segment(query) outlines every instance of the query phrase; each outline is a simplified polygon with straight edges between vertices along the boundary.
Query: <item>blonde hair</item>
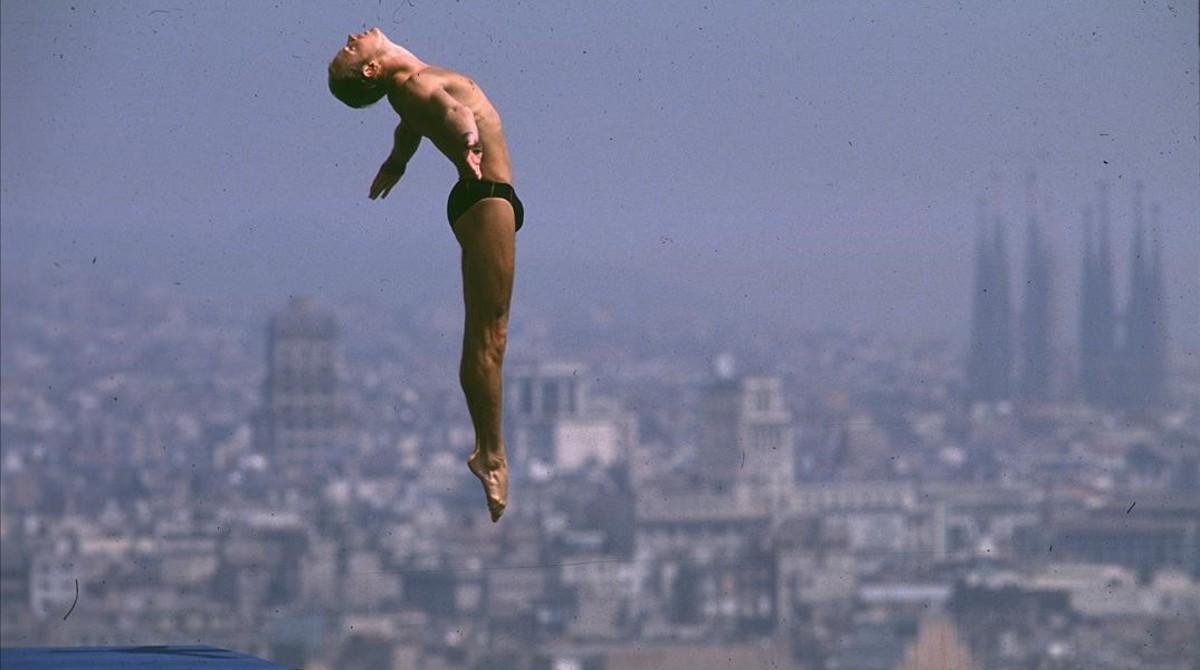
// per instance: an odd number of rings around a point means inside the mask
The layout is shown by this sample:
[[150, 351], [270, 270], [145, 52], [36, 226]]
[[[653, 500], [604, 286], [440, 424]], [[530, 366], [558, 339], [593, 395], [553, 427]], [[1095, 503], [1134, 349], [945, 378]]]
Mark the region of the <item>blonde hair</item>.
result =
[[339, 66], [336, 57], [331, 62], [328, 69], [329, 78], [328, 83], [331, 93], [340, 101], [353, 108], [364, 108], [380, 100], [387, 93], [386, 88], [380, 81], [363, 77], [360, 67], [349, 65], [343, 65]]

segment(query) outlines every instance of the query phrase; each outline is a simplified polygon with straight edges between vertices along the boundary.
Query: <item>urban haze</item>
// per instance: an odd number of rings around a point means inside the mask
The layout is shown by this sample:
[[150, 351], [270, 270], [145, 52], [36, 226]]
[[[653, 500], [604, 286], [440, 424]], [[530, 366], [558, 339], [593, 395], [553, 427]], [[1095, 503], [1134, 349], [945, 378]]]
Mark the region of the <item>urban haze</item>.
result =
[[[157, 4], [67, 1], [1, 4], [0, 201], [0, 641], [3, 647], [208, 644], [303, 668], [485, 668], [611, 670], [626, 668], [1193, 668], [1200, 659], [1200, 37], [1196, 3], [712, 3], [707, 5], [426, 2]], [[457, 247], [443, 215], [454, 170], [426, 145], [388, 200], [365, 197], [395, 124], [383, 105], [353, 112], [328, 95], [324, 67], [349, 32], [376, 25], [423, 58], [476, 77], [502, 114], [525, 209], [505, 371], [505, 428], [512, 470], [509, 512], [493, 526], [465, 461], [474, 439], [457, 377], [462, 318]]]

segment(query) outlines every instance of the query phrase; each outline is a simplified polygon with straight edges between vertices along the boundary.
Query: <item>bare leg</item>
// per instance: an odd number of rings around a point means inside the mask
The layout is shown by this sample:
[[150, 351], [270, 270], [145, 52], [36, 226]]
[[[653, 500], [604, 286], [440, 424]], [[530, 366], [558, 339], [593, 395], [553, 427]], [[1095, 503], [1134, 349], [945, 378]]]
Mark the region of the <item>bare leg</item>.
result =
[[513, 283], [515, 247], [515, 221], [512, 206], [504, 199], [488, 198], [477, 203], [455, 221], [453, 229], [462, 249], [462, 269], [465, 317], [460, 379], [475, 431], [475, 449], [468, 459], [469, 469], [482, 482], [492, 522], [498, 521], [507, 504], [508, 472], [502, 432], [502, 364], [506, 346], [508, 314]]

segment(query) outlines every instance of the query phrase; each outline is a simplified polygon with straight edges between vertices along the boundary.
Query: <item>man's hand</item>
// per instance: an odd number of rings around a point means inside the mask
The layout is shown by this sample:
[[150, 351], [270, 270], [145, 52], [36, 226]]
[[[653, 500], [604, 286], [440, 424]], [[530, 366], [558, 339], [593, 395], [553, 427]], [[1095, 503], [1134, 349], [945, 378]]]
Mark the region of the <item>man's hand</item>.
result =
[[385, 162], [381, 167], [370, 188], [369, 194], [369, 198], [373, 200], [379, 197], [386, 198], [394, 186], [401, 178], [404, 172], [404, 167]]
[[482, 164], [482, 146], [477, 132], [473, 131], [465, 134], [464, 138], [466, 146], [464, 156], [464, 161], [467, 168], [474, 176], [476, 180], [482, 179], [481, 162]]

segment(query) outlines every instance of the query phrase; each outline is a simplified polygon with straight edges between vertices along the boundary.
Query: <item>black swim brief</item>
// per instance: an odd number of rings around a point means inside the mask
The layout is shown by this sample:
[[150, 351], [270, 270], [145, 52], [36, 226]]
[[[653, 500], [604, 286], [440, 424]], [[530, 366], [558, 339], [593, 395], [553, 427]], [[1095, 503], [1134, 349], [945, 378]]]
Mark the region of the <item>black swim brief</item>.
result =
[[498, 197], [508, 200], [512, 205], [515, 216], [515, 230], [520, 230], [523, 224], [524, 211], [523, 205], [511, 185], [505, 183], [482, 180], [464, 180], [457, 182], [449, 195], [447, 206], [447, 215], [451, 226], [465, 212], [479, 200], [490, 197]]

